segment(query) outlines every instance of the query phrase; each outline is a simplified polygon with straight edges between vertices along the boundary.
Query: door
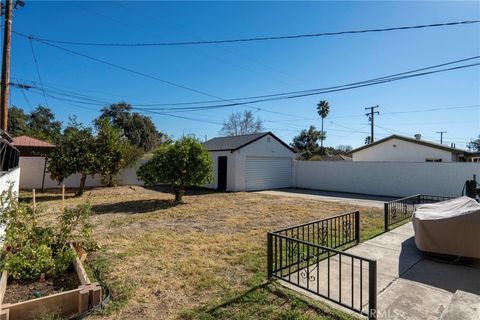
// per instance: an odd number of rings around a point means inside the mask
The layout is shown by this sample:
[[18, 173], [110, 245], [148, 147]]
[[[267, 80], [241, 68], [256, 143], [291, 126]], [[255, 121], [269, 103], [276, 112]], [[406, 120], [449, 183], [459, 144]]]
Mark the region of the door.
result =
[[292, 187], [293, 163], [291, 158], [279, 158], [257, 157], [246, 157], [245, 178], [246, 178], [245, 187], [245, 191], [282, 188]]
[[227, 156], [219, 156], [218, 159], [218, 184], [217, 189], [225, 191], [227, 187]]

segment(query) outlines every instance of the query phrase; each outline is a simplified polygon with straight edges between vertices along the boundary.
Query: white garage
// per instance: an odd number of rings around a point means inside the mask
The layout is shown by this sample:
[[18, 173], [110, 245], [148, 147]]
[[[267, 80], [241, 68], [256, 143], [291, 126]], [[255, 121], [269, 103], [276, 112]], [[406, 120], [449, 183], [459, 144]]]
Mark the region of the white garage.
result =
[[236, 191], [247, 191], [282, 188], [293, 187], [293, 160], [295, 156], [295, 151], [283, 141], [270, 132], [228, 137], [217, 137], [209, 140], [204, 143], [205, 148], [209, 151], [213, 164], [214, 181], [206, 187], [214, 188], [219, 190]]

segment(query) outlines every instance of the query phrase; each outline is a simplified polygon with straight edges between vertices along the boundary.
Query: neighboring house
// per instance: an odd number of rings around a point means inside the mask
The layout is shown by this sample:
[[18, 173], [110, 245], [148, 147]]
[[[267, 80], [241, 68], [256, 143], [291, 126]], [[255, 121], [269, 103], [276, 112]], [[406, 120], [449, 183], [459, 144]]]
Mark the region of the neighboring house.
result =
[[266, 132], [239, 136], [217, 137], [206, 141], [203, 145], [209, 151], [213, 164], [214, 181], [206, 187], [214, 188], [219, 190], [238, 191], [245, 191], [291, 187], [294, 185], [293, 176], [293, 162], [295, 155], [295, 151], [288, 145], [270, 132]]
[[309, 160], [316, 161], [352, 161], [352, 158], [348, 156], [339, 154], [335, 155], [328, 155], [318, 156], [314, 156]]
[[454, 148], [444, 145], [422, 140], [420, 135], [417, 135], [413, 138], [397, 135], [390, 136], [379, 140], [351, 151], [352, 161], [373, 161], [386, 162], [390, 161], [401, 162], [464, 162], [470, 154], [468, 151]]
[[51, 150], [55, 148], [55, 145], [51, 144], [51, 143], [34, 138], [27, 136], [21, 136], [17, 137], [14, 137], [12, 142], [20, 152], [20, 156], [25, 157], [25, 156], [34, 157], [34, 156], [41, 157], [45, 157]]

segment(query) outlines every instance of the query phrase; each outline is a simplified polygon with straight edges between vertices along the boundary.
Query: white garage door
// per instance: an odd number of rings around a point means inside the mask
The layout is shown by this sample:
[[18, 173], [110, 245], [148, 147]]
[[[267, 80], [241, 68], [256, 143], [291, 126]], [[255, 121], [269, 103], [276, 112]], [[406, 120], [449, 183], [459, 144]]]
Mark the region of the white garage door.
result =
[[246, 182], [245, 187], [246, 191], [280, 188], [291, 187], [292, 185], [292, 158], [274, 158], [252, 157], [246, 157], [246, 168], [245, 172]]

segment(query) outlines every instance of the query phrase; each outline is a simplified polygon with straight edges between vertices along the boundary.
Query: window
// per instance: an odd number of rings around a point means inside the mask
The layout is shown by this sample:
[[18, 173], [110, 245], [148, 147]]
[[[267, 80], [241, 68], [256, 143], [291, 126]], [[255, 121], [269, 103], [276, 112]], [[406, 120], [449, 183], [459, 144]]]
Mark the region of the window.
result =
[[427, 158], [426, 157], [425, 162], [442, 162], [442, 158]]

